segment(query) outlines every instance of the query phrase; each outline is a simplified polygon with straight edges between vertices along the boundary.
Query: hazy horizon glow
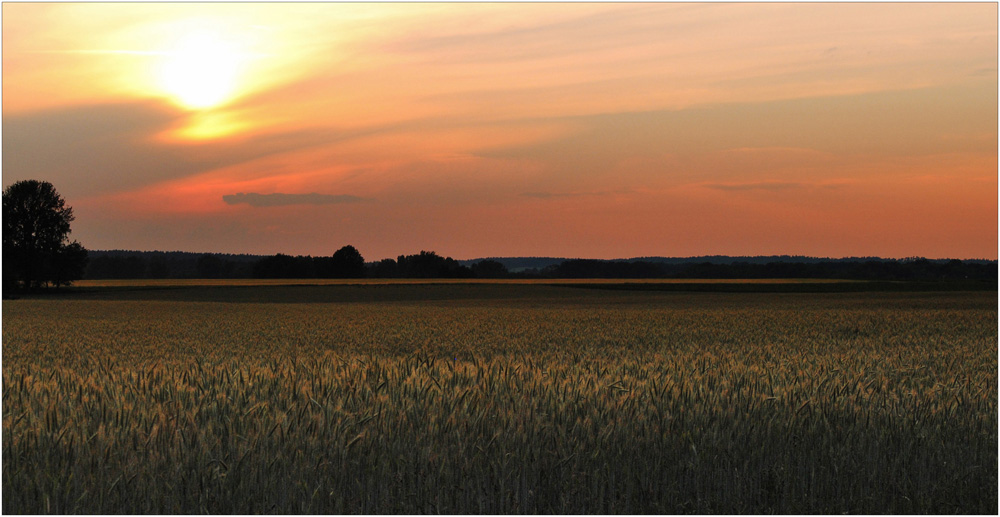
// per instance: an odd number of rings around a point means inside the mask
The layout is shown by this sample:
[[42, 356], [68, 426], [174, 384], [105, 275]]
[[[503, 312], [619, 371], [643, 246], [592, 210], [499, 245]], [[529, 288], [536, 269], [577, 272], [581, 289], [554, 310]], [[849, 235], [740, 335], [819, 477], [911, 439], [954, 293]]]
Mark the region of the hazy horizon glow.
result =
[[3, 4], [3, 186], [27, 178], [51, 181], [76, 212], [72, 236], [88, 248], [328, 255], [345, 244], [355, 245], [369, 261], [427, 250], [457, 258], [529, 256], [612, 258], [644, 256], [773, 255], [997, 258], [997, 4], [920, 4], [401, 3]]

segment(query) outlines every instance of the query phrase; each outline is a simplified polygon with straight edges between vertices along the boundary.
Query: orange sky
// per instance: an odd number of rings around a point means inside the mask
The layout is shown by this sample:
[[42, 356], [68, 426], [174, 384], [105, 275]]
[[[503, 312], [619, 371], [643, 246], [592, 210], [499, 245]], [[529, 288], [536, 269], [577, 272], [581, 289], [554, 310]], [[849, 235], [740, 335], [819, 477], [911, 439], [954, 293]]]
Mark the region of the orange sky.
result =
[[369, 260], [429, 250], [457, 258], [492, 256], [553, 256], [607, 258], [704, 254], [997, 258], [997, 7], [995, 3], [677, 4], [470, 4], [156, 3], [3, 4], [3, 185], [29, 178], [51, 181], [77, 213], [71, 236], [89, 248], [329, 255], [351, 243]]

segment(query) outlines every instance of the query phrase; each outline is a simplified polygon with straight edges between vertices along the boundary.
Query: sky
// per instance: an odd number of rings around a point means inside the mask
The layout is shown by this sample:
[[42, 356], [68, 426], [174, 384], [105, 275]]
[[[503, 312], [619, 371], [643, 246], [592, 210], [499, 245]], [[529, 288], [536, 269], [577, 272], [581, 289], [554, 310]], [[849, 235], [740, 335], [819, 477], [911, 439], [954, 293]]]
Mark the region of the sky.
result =
[[511, 256], [618, 258], [647, 256], [760, 255], [998, 258], [997, 3], [123, 3], [3, 3], [2, 7], [2, 185], [25, 179], [49, 180], [75, 211], [71, 237], [88, 248], [325, 256], [350, 243], [369, 261], [428, 250], [459, 259]]

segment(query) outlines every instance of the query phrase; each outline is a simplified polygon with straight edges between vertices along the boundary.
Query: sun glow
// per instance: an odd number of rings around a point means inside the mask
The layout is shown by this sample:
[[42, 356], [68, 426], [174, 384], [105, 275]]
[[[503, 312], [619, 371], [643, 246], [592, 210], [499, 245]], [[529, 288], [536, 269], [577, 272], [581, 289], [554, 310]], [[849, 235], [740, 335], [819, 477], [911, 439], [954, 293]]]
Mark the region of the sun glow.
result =
[[246, 56], [230, 42], [211, 32], [192, 32], [180, 38], [172, 49], [166, 53], [168, 57], [161, 69], [160, 82], [162, 89], [177, 103], [185, 108], [197, 110], [219, 106], [232, 100], [236, 92], [241, 73]]

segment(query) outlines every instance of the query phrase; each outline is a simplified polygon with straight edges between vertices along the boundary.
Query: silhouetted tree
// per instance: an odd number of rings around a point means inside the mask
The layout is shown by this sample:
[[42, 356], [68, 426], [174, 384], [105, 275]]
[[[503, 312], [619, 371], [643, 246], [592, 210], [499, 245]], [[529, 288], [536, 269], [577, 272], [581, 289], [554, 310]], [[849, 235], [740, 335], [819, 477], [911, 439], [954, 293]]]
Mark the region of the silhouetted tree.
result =
[[368, 266], [368, 276], [375, 278], [394, 278], [399, 276], [399, 272], [397, 263], [394, 259], [388, 258]]
[[48, 273], [47, 277], [57, 288], [64, 285], [68, 285], [73, 281], [83, 277], [87, 261], [88, 251], [81, 245], [75, 241], [58, 250], [50, 259]]
[[471, 270], [452, 258], [439, 256], [435, 252], [421, 251], [418, 255], [398, 256], [397, 263], [400, 277], [407, 278], [470, 278], [474, 275]]
[[361, 278], [365, 276], [365, 262], [359, 251], [351, 245], [347, 245], [338, 250], [334, 253], [330, 262], [331, 274], [332, 278]]
[[471, 269], [476, 278], [504, 278], [510, 275], [506, 267], [501, 263], [495, 260], [486, 259], [472, 264]]
[[3, 190], [3, 285], [5, 294], [19, 287], [30, 289], [48, 283], [66, 285], [82, 276], [87, 257], [86, 251], [78, 242], [69, 243], [70, 224], [74, 219], [73, 211], [50, 183], [33, 180], [23, 180], [9, 186]]

